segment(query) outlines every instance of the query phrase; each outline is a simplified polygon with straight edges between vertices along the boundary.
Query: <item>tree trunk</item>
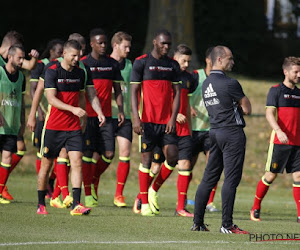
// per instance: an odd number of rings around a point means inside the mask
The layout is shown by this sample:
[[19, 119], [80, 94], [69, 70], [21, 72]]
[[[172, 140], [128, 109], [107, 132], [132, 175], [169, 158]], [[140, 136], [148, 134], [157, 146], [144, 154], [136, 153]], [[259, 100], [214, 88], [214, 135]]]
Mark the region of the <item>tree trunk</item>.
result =
[[172, 56], [175, 49], [178, 44], [184, 43], [192, 49], [193, 53], [190, 69], [195, 69], [200, 66], [197, 59], [197, 55], [195, 47], [194, 24], [194, 18], [193, 14], [194, 8], [194, 0], [150, 0], [149, 18], [147, 35], [146, 44], [144, 50], [145, 53], [152, 50], [152, 42], [155, 34], [158, 29], [163, 28], [167, 29], [172, 35], [172, 47], [169, 55]]

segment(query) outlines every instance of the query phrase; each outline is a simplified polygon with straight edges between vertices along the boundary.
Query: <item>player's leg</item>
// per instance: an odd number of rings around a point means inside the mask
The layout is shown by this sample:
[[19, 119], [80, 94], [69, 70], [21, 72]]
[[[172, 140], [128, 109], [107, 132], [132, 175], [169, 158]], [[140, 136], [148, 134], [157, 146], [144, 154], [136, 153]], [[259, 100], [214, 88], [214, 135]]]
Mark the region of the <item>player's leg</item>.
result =
[[131, 141], [124, 137], [118, 136], [117, 135], [117, 140], [119, 147], [119, 161], [117, 171], [117, 182], [115, 195], [114, 200], [114, 204], [119, 207], [125, 207], [126, 205], [123, 194], [124, 187], [129, 173], [130, 167], [130, 157], [131, 145]]
[[87, 215], [90, 213], [91, 209], [83, 206], [80, 201], [81, 194], [82, 176], [82, 158], [83, 154], [82, 151], [83, 147], [81, 130], [73, 131], [67, 135], [65, 146], [68, 153], [69, 158], [71, 167], [71, 176], [72, 192], [73, 200], [72, 209], [70, 213], [72, 215]]
[[289, 159], [291, 151], [291, 146], [287, 145], [270, 144], [268, 152], [266, 167], [266, 171], [263, 177], [259, 181], [257, 185], [256, 190], [254, 201], [252, 208], [250, 212], [250, 219], [253, 221], [260, 221], [261, 204], [264, 198], [268, 191], [270, 186], [276, 178], [278, 173], [283, 173]]
[[217, 138], [221, 149], [223, 153], [224, 175], [224, 181], [221, 192], [222, 200], [222, 225], [220, 229], [221, 234], [222, 233], [250, 234], [248, 232], [241, 229], [237, 226], [233, 224], [233, 212], [237, 188], [240, 182], [242, 176], [245, 153], [246, 138], [243, 129], [238, 127], [234, 127], [230, 128], [226, 128], [218, 129]]
[[6, 184], [8, 178], [12, 160], [12, 152], [6, 150], [2, 150], [2, 155], [0, 169], [0, 204], [9, 204], [10, 202], [9, 200], [2, 196], [2, 193]]
[[215, 130], [211, 130], [210, 133], [211, 142], [210, 155], [208, 162], [205, 169], [203, 177], [200, 184], [198, 186], [195, 197], [194, 220], [193, 218], [194, 224], [191, 229], [193, 231], [209, 231], [204, 224], [204, 217], [207, 203], [212, 189], [218, 182], [222, 173], [223, 169], [223, 158], [221, 149], [220, 149], [216, 140]]
[[191, 172], [191, 165], [190, 160], [192, 157], [191, 150], [192, 152], [192, 140], [190, 136], [180, 136], [178, 140], [178, 148], [179, 154], [178, 167], [177, 190], [177, 205], [175, 213], [175, 215], [186, 217], [193, 217], [194, 215], [195, 214], [189, 212], [185, 207], [185, 203], [187, 198], [187, 194], [189, 183], [190, 176]]
[[300, 223], [300, 171], [299, 171], [292, 173], [293, 177], [293, 182], [294, 180], [293, 187], [293, 194], [297, 209], [297, 222]]

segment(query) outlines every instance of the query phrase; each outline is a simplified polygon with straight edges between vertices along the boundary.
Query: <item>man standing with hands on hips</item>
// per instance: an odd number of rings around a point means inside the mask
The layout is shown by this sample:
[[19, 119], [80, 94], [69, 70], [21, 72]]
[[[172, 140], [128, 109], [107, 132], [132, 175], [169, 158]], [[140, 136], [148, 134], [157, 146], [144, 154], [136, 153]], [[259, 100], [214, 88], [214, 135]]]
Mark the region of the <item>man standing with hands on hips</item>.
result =
[[202, 87], [203, 99], [208, 112], [211, 126], [210, 133], [211, 144], [209, 159], [201, 182], [196, 193], [195, 201], [194, 224], [191, 229], [193, 231], [209, 231], [204, 222], [204, 214], [211, 190], [217, 184], [224, 168], [224, 183], [222, 189], [222, 225], [220, 229], [220, 233], [249, 234], [249, 232], [243, 230], [233, 223], [233, 210], [237, 187], [241, 181], [245, 152], [246, 138], [243, 129], [245, 122], [242, 116], [251, 114], [251, 103], [244, 93], [241, 86], [238, 81], [227, 76], [224, 71], [231, 71], [234, 64], [233, 55], [229, 48], [222, 46], [215, 46], [211, 53], [212, 67], [210, 74], [204, 82]]

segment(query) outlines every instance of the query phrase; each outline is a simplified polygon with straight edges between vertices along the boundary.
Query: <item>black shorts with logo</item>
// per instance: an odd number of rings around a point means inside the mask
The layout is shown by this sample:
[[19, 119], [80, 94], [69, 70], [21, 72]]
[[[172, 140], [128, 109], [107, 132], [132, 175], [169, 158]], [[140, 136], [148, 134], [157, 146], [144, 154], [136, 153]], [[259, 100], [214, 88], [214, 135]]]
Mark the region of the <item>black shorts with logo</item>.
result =
[[104, 126], [103, 127], [99, 127], [99, 122], [98, 117], [89, 117], [88, 116], [86, 129], [83, 136], [83, 146], [84, 152], [88, 151], [92, 152], [96, 152], [100, 154], [102, 154], [106, 151], [110, 151], [114, 152], [115, 150], [115, 140], [114, 133], [113, 122], [111, 117], [106, 117], [106, 122]]
[[14, 153], [17, 152], [17, 136], [15, 135], [2, 135], [1, 133], [0, 138], [0, 151], [4, 150], [7, 151]]
[[132, 141], [132, 123], [130, 119], [125, 119], [124, 124], [123, 122], [122, 126], [118, 127], [118, 119], [113, 118], [112, 120], [113, 122], [113, 127], [115, 135], [115, 136], [119, 136], [128, 139], [131, 143]]
[[82, 152], [82, 134], [81, 130], [69, 131], [64, 131], [52, 130], [46, 129], [42, 139], [41, 154], [45, 157], [50, 158], [54, 158], [58, 157], [61, 150], [64, 146], [66, 148], [67, 152], [72, 151], [78, 151]]
[[163, 153], [162, 148], [158, 146], [155, 146], [153, 153], [153, 158], [152, 162], [157, 163], [163, 163], [165, 161], [165, 157]]
[[177, 145], [178, 143], [178, 139], [176, 133], [170, 134], [165, 134], [166, 124], [143, 123], [144, 127], [143, 128], [144, 131], [143, 134], [141, 138], [141, 152], [150, 152], [154, 150], [155, 146], [161, 147], [161, 148], [166, 145], [171, 145], [169, 144]]
[[192, 131], [192, 156], [198, 155], [201, 152], [205, 152], [209, 151], [210, 146], [211, 142], [209, 135], [209, 131]]
[[300, 171], [300, 146], [288, 145], [274, 144], [270, 144], [266, 166], [266, 171], [269, 171], [273, 173], [283, 173], [285, 168], [287, 173], [293, 173], [299, 171]]

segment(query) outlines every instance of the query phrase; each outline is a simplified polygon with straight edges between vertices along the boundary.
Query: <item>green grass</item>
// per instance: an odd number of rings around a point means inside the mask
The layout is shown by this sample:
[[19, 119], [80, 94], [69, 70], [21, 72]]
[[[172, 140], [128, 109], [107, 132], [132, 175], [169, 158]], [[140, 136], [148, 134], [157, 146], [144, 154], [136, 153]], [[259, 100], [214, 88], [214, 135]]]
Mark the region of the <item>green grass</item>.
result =
[[[0, 205], [1, 226], [2, 236], [0, 240], [0, 247], [30, 249], [35, 248], [52, 249], [60, 247], [64, 249], [69, 249], [82, 247], [86, 249], [103, 248], [122, 248], [126, 249], [139, 248], [166, 248], [170, 249], [195, 248], [209, 249], [208, 248], [232, 249], [254, 248], [267, 249], [271, 247], [290, 248], [299, 246], [299, 241], [255, 243], [249, 241], [249, 236], [241, 235], [224, 235], [218, 232], [221, 222], [221, 213], [207, 213], [205, 218], [211, 232], [191, 232], [192, 218], [175, 217], [174, 212], [176, 201], [176, 186], [170, 178], [160, 190], [159, 202], [161, 207], [161, 215], [151, 218], [134, 214], [131, 209], [137, 190], [138, 182], [128, 181], [125, 190], [126, 200], [129, 206], [122, 209], [114, 207], [112, 203], [115, 187], [115, 182], [108, 172], [103, 175], [100, 186], [100, 206], [93, 209], [89, 216], [75, 217], [70, 216], [68, 209], [56, 209], [47, 205], [49, 215], [41, 216], [36, 214], [36, 206], [37, 200], [35, 175], [24, 175], [20, 174], [12, 175], [8, 184], [10, 191], [15, 196], [15, 201], [8, 205]], [[291, 191], [284, 188], [275, 188], [270, 190], [263, 203], [262, 216], [262, 223], [256, 223], [249, 220], [249, 211], [251, 207], [255, 190], [254, 186], [241, 185], [237, 193], [234, 217], [235, 223], [252, 233], [300, 233], [299, 225], [296, 221], [296, 210]], [[189, 191], [189, 198], [193, 199], [197, 185], [192, 184]], [[221, 207], [220, 190], [218, 188], [215, 200], [217, 207]], [[3, 245], [3, 243], [26, 243], [30, 245]], [[189, 206], [189, 210], [193, 210], [193, 206]], [[174, 178], [177, 174], [173, 172]]]
[[[91, 215], [83, 217], [71, 217], [67, 209], [57, 209], [47, 206], [49, 216], [36, 216], [37, 195], [36, 190], [35, 159], [36, 150], [31, 146], [30, 140], [31, 136], [27, 130], [25, 136], [27, 148], [27, 153], [9, 179], [8, 184], [9, 190], [16, 199], [12, 204], [0, 206], [0, 221], [1, 229], [0, 247], [7, 249], [52, 249], [56, 248], [67, 249], [81, 248], [88, 249], [102, 248], [117, 249], [163, 248], [172, 249], [192, 248], [203, 249], [294, 249], [299, 247], [299, 241], [283, 241], [256, 243], [249, 241], [249, 236], [241, 235], [225, 235], [218, 233], [221, 222], [221, 213], [207, 213], [205, 219], [211, 232], [191, 232], [192, 218], [175, 217], [174, 212], [176, 204], [176, 190], [177, 170], [173, 173], [160, 190], [159, 202], [161, 207], [161, 215], [154, 218], [147, 218], [133, 214], [131, 207], [138, 190], [138, 167], [140, 156], [138, 152], [137, 137], [134, 136], [131, 159], [131, 169], [125, 189], [126, 200], [128, 208], [120, 209], [113, 206], [113, 197], [115, 189], [117, 154], [109, 169], [102, 176], [100, 186], [100, 206], [93, 209]], [[282, 175], [273, 183], [262, 205], [262, 222], [258, 224], [249, 220], [249, 211], [252, 205], [257, 183], [263, 174], [267, 153], [270, 128], [264, 117], [264, 110], [266, 95], [271, 84], [278, 83], [265, 80], [252, 79], [236, 76], [240, 81], [246, 94], [252, 103], [253, 111], [253, 116], [246, 118], [247, 149], [246, 153], [243, 177], [237, 193], [234, 215], [234, 222], [244, 229], [254, 233], [300, 233], [300, 228], [296, 221], [297, 212], [292, 193], [292, 181], [290, 175]], [[196, 189], [201, 180], [205, 163], [202, 154], [195, 168], [188, 195], [188, 199], [194, 199]], [[223, 181], [221, 177], [215, 199], [216, 207], [221, 208], [221, 201], [220, 192]], [[29, 97], [27, 96], [27, 113], [30, 104]], [[187, 207], [193, 212], [193, 206]], [[13, 243], [9, 247], [8, 243]]]

